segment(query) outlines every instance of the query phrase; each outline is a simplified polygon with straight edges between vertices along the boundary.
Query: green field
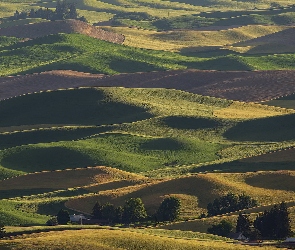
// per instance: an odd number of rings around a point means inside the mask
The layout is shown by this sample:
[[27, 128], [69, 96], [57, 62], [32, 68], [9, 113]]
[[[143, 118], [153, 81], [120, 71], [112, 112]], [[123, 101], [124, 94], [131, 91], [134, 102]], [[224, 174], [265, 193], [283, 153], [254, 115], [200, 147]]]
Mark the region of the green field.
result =
[[[111, 43], [91, 38], [85, 35], [77, 34], [60, 34], [34, 39], [29, 41], [18, 43], [12, 38], [2, 38], [0, 66], [2, 76], [22, 74], [35, 73], [51, 70], [73, 70], [94, 73], [112, 74], [149, 71], [159, 71], [177, 69], [184, 69], [191, 68], [196, 69], [219, 70], [259, 70], [282, 69], [294, 69], [294, 54], [266, 55], [239, 55], [234, 52], [229, 52], [224, 55], [215, 50], [208, 53], [202, 52], [194, 53], [194, 57], [168, 52], [130, 47]], [[15, 43], [9, 46], [8, 43]], [[212, 57], [209, 57], [211, 52]]]

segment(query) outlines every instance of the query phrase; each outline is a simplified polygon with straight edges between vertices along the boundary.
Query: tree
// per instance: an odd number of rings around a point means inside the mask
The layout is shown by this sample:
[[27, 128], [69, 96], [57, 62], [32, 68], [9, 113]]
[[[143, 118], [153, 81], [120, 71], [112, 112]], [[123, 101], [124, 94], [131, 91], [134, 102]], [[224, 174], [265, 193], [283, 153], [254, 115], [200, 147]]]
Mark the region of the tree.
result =
[[114, 221], [116, 223], [122, 223], [123, 221], [124, 208], [122, 206], [118, 206], [120, 207], [115, 208], [115, 212]]
[[159, 208], [158, 209], [156, 214], [157, 220], [162, 221], [173, 221], [177, 219], [179, 217], [180, 209], [181, 204], [179, 199], [174, 197], [168, 197], [163, 200]]
[[208, 212], [208, 216], [213, 216], [217, 215], [231, 212], [256, 206], [257, 206], [257, 201], [248, 196], [244, 194], [240, 195], [236, 195], [232, 193], [228, 193], [228, 194], [219, 198], [216, 198], [213, 202], [208, 204], [207, 207]]
[[141, 199], [139, 198], [130, 198], [129, 200], [125, 201], [123, 216], [123, 221], [127, 223], [130, 223], [137, 222], [141, 221], [147, 217], [147, 214], [143, 203]]
[[92, 217], [95, 219], [102, 219], [102, 210], [103, 206], [98, 202], [97, 201], [92, 209]]
[[254, 227], [258, 230], [260, 231], [262, 238], [278, 239], [282, 239], [287, 237], [291, 235], [291, 229], [289, 215], [286, 204], [283, 202], [278, 206], [279, 205], [274, 205], [269, 211], [265, 210], [263, 214], [257, 216], [254, 222]]
[[279, 206], [279, 210], [277, 218], [277, 220], [276, 235], [278, 239], [282, 239], [288, 237], [292, 234], [290, 221], [289, 214], [287, 206], [285, 202], [282, 202]]
[[3, 238], [5, 236], [6, 232], [4, 226], [5, 225], [0, 224], [0, 238]]
[[53, 217], [49, 219], [46, 223], [46, 225], [50, 226], [54, 226], [58, 225], [58, 221], [56, 217]]
[[251, 224], [250, 220], [249, 219], [249, 215], [245, 214], [239, 213], [238, 220], [237, 218], [236, 231], [237, 233], [241, 232], [242, 233], [247, 237], [249, 237], [251, 230], [250, 226]]
[[67, 224], [70, 220], [69, 212], [66, 210], [62, 209], [58, 212], [57, 217], [58, 224], [59, 224], [64, 225], [62, 224]]
[[69, 5], [69, 13], [68, 15], [70, 19], [77, 19], [78, 15], [75, 4], [73, 3]]
[[112, 222], [114, 220], [115, 216], [115, 208], [113, 204], [107, 203], [103, 205], [102, 208], [101, 213], [102, 211], [102, 219], [109, 220], [107, 221]]
[[219, 224], [213, 225], [207, 229], [208, 233], [209, 233], [225, 237], [227, 237], [231, 231], [232, 231], [233, 227], [231, 223], [225, 220], [221, 220]]

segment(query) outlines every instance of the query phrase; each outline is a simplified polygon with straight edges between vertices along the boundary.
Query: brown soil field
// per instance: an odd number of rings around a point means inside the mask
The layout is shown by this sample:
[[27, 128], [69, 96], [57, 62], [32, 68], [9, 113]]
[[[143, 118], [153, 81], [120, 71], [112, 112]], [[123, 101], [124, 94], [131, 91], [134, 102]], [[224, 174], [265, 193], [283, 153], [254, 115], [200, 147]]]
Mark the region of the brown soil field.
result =
[[12, 27], [4, 28], [0, 29], [0, 36], [9, 36], [21, 38], [34, 38], [39, 37], [46, 36], [50, 34], [67, 33], [78, 33], [87, 35], [98, 39], [121, 44], [124, 42], [125, 38], [123, 35], [103, 30], [93, 26], [81, 21], [75, 20], [61, 20], [59, 21], [55, 21], [38, 23], [21, 25]]
[[291, 148], [289, 149], [281, 150], [270, 153], [265, 154], [257, 156], [246, 158], [239, 161], [241, 162], [279, 162], [294, 162], [295, 164], [295, 148]]
[[202, 95], [247, 102], [260, 102], [274, 99], [295, 93], [295, 71], [290, 70], [264, 71], [217, 71], [195, 70], [172, 70], [174, 71], [149, 72], [125, 74], [121, 74], [113, 76], [106, 76], [98, 74], [92, 74], [70, 71], [55, 71], [45, 72], [38, 74], [10, 77], [4, 77], [0, 78], [0, 100], [6, 99], [28, 93], [65, 88], [72, 88], [87, 86], [102, 86], [119, 87], [142, 88], [166, 88], [182, 90]]
[[293, 45], [294, 43], [295, 31], [295, 27], [290, 27], [290, 28], [268, 35], [256, 38], [243, 42], [241, 42], [234, 45], [239, 46], [241, 45], [244, 46], [249, 46], [265, 44], [265, 43], [270, 44], [290, 45]]

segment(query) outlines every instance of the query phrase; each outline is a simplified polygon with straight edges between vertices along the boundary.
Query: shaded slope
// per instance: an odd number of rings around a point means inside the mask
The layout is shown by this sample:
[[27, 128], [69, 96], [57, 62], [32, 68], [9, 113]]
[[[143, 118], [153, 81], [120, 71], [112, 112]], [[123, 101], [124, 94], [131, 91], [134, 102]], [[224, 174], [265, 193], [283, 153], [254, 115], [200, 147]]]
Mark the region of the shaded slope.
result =
[[55, 21], [38, 23], [21, 25], [5, 28], [0, 29], [0, 36], [5, 36], [23, 38], [35, 38], [54, 34], [63, 33], [77, 33], [84, 34], [91, 37], [115, 43], [123, 44], [124, 40], [124, 36], [116, 33], [105, 31], [81, 21], [75, 20], [61, 20], [59, 21]]
[[254, 53], [277, 53], [290, 52], [294, 52], [294, 46], [293, 46], [295, 39], [295, 28], [293, 27], [292, 27], [285, 30], [279, 31], [273, 34], [271, 34], [256, 38], [246, 41], [234, 44], [233, 46], [251, 46], [255, 47], [247, 51], [247, 53], [253, 54]]

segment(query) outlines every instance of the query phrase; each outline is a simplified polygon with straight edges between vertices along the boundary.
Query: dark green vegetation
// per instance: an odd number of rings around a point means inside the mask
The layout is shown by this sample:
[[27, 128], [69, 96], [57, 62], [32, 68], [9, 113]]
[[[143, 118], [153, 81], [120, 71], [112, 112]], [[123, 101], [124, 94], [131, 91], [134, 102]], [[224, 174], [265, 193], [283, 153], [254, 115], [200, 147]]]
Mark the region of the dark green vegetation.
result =
[[221, 222], [215, 225], [213, 225], [209, 228], [208, 229], [208, 233], [225, 237], [227, 237], [232, 230], [233, 229], [233, 225], [229, 222], [225, 220], [222, 220]]
[[211, 203], [207, 204], [208, 216], [216, 216], [214, 215], [229, 213], [235, 211], [246, 209], [257, 206], [258, 205], [257, 201], [251, 198], [251, 197], [244, 194], [242, 195], [237, 195], [230, 193], [226, 195], [216, 199]]

